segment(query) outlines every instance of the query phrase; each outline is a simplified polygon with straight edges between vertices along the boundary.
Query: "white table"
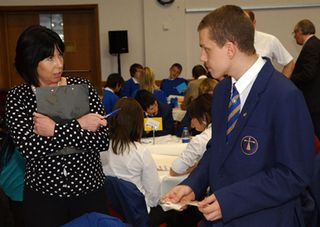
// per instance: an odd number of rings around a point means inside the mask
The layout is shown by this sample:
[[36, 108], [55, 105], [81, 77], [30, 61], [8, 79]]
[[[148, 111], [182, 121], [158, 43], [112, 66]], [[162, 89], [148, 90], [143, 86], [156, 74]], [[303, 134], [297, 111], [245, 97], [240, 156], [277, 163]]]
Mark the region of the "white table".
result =
[[178, 156], [181, 152], [185, 150], [187, 143], [183, 143], [181, 142], [181, 138], [171, 135], [165, 135], [167, 136], [155, 137], [154, 145], [153, 142], [153, 138], [143, 138], [141, 142], [150, 150], [151, 154], [156, 154], [169, 155]]
[[181, 176], [170, 176], [169, 173], [170, 168], [173, 161], [177, 156], [170, 155], [156, 154], [152, 154], [152, 156], [156, 163], [159, 176], [160, 176], [161, 182], [161, 186], [160, 191], [162, 196], [171, 189], [182, 181], [187, 177], [187, 175]]
[[155, 144], [153, 144], [153, 138], [146, 138], [142, 139], [142, 142], [150, 151], [154, 160], [155, 160], [157, 167], [158, 173], [161, 179], [161, 197], [172, 188], [179, 183], [185, 179], [188, 175], [175, 177], [169, 175], [169, 171], [172, 163], [180, 154], [180, 153], [184, 151], [188, 143], [182, 143], [181, 138], [171, 135], [167, 135], [160, 137], [155, 137]]

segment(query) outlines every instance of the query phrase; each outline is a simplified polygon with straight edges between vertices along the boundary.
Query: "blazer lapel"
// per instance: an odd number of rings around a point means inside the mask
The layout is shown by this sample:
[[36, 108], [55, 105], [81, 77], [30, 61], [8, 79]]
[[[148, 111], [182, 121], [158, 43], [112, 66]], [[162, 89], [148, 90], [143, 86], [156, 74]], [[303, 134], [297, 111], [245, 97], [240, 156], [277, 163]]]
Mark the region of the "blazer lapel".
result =
[[[227, 144], [225, 141], [225, 149], [222, 149], [225, 151], [220, 163], [221, 163], [221, 166], [229, 154], [233, 149], [236, 143], [240, 139], [239, 137], [244, 128], [251, 116], [250, 114], [253, 113], [254, 108], [256, 107], [263, 92], [266, 88], [269, 80], [274, 70], [273, 66], [271, 64], [270, 60], [267, 59], [267, 61], [259, 73], [252, 87], [246, 100], [245, 104], [242, 109], [236, 125], [232, 132], [231, 137]], [[225, 129], [224, 131], [226, 136], [227, 119], [225, 119]], [[227, 116], [227, 111], [226, 114]]]

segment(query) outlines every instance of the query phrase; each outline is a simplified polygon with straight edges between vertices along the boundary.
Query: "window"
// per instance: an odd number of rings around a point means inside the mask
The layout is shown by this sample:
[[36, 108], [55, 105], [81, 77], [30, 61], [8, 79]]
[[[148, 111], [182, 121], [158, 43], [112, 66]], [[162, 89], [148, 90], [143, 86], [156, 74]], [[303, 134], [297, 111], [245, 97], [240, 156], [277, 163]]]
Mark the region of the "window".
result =
[[61, 14], [40, 14], [39, 17], [40, 21], [40, 25], [44, 26], [56, 32], [64, 42], [63, 22], [63, 15]]

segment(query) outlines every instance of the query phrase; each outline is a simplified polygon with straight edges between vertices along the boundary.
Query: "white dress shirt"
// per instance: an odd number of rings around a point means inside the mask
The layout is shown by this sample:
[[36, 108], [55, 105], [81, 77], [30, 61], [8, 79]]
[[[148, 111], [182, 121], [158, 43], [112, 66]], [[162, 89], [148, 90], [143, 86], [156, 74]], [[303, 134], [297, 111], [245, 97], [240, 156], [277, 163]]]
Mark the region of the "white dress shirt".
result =
[[[232, 84], [236, 83], [235, 84], [236, 87], [240, 97], [240, 111], [241, 111], [243, 107], [251, 89], [255, 80], [257, 79], [258, 74], [265, 63], [266, 61], [260, 55], [257, 60], [237, 81], [233, 78], [232, 79]], [[230, 97], [231, 97], [232, 92], [231, 90]]]
[[137, 142], [131, 144], [121, 155], [114, 154], [111, 143], [108, 151], [104, 152], [100, 152], [101, 159], [103, 167], [103, 171], [106, 176], [115, 176], [119, 178], [130, 182], [136, 185], [137, 187], [145, 197], [146, 203], [148, 208], [157, 206], [160, 198], [160, 179], [157, 172], [157, 168], [149, 150], [141, 144]]
[[211, 130], [211, 124], [209, 124], [207, 128], [200, 134], [193, 137], [189, 144], [187, 146], [185, 150], [180, 154], [178, 158], [174, 160], [171, 167], [173, 171], [180, 174], [184, 173], [188, 168], [196, 164], [202, 157], [204, 152], [205, 152], [207, 143], [211, 138], [212, 133]]

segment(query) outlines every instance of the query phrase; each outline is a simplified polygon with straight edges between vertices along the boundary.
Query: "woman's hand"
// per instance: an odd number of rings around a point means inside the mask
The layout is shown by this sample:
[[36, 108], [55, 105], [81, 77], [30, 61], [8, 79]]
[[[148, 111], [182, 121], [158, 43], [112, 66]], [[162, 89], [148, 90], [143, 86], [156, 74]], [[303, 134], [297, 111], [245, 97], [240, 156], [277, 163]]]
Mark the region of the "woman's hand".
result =
[[77, 119], [82, 129], [94, 132], [98, 130], [101, 125], [104, 126], [108, 125], [107, 124], [107, 122], [100, 114], [94, 113], [89, 113]]
[[34, 112], [33, 115], [34, 129], [34, 133], [39, 134], [37, 135], [49, 137], [54, 135], [55, 124], [56, 124], [52, 119], [42, 114]]

